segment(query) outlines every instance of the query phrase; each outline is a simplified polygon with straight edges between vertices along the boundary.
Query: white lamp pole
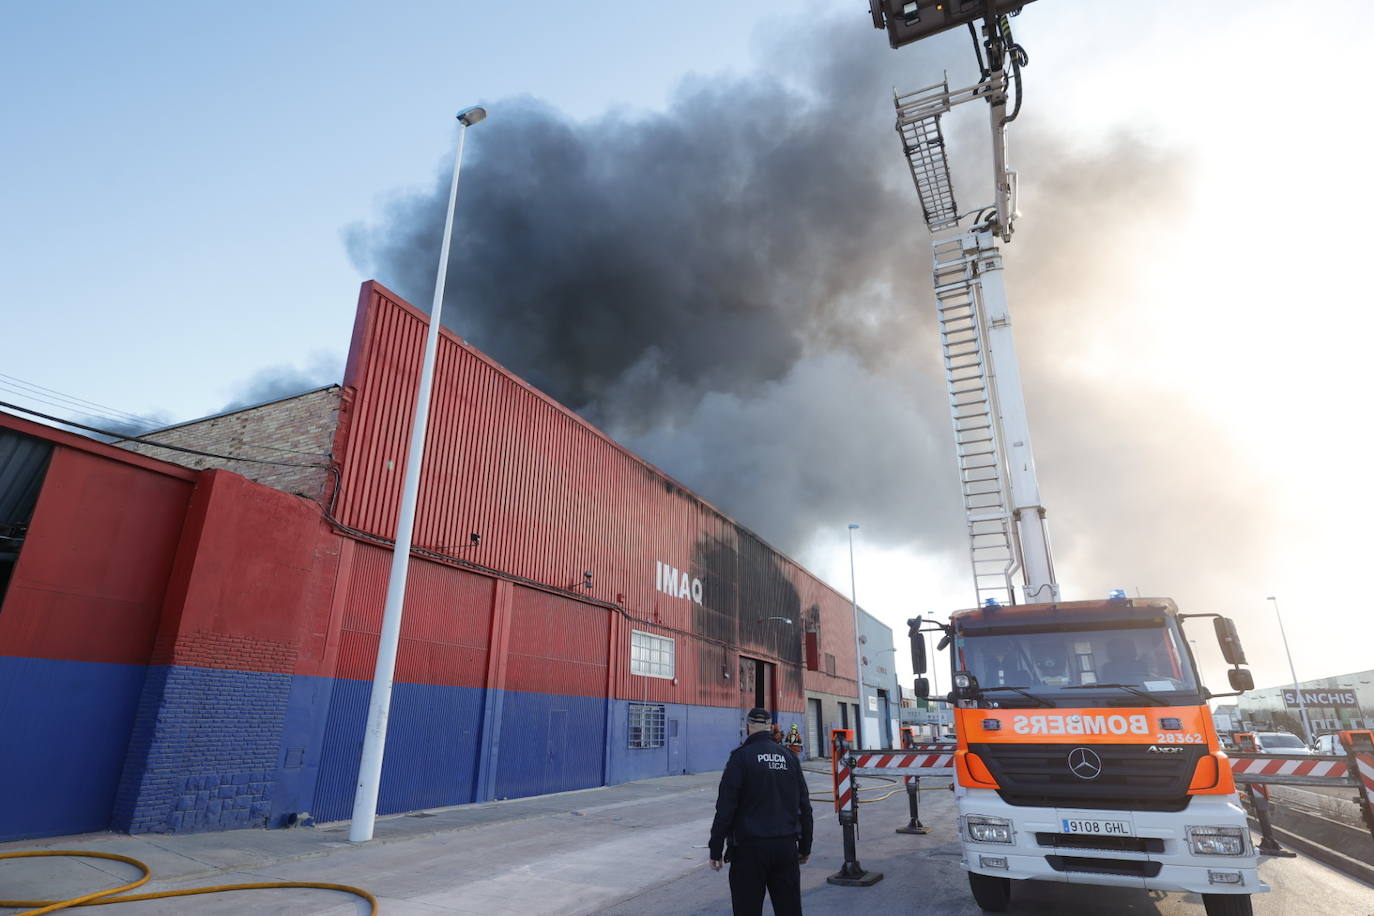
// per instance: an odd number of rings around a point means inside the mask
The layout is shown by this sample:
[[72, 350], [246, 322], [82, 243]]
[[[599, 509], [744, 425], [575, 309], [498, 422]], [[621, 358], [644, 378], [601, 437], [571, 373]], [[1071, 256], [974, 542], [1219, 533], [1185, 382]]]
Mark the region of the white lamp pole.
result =
[[857, 606], [853, 540], [853, 532], [860, 527], [857, 523], [849, 523], [848, 528], [851, 575], [851, 599], [854, 625], [856, 658], [857, 701], [855, 728], [856, 742], [862, 745], [863, 739], [860, 723], [864, 714], [864, 692], [862, 674], [862, 657], [858, 611]]
[[396, 659], [401, 628], [402, 614], [436, 356], [449, 251], [466, 129], [486, 118], [486, 109], [475, 107], [462, 112], [456, 117], [461, 125], [450, 188], [446, 218], [404, 476], [401, 500], [361, 759], [349, 840], [358, 843], [369, 841], [373, 837]]
[[1313, 739], [1308, 713], [1303, 694], [1298, 681], [1284, 630], [1276, 596], [1269, 596], [1266, 600], [1273, 602], [1283, 641], [1293, 683], [1294, 692], [1299, 706], [1304, 732], [1304, 741], [1310, 744]]

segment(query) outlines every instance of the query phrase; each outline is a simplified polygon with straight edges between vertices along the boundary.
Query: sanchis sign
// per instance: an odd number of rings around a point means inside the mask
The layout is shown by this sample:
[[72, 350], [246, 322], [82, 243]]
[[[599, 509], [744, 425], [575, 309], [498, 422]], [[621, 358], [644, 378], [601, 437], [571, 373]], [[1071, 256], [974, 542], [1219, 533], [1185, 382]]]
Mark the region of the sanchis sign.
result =
[[[1357, 707], [1356, 694], [1354, 690], [1328, 689], [1302, 690], [1303, 701], [1307, 706], [1332, 708], [1341, 707]], [[1293, 708], [1299, 707], [1296, 690], [1286, 689], [1283, 692], [1283, 701], [1286, 707]]]
[[1095, 715], [1029, 714], [1013, 716], [1012, 721], [1012, 731], [1019, 735], [1144, 735], [1149, 733], [1149, 724], [1147, 716], [1142, 714], [1101, 714]]

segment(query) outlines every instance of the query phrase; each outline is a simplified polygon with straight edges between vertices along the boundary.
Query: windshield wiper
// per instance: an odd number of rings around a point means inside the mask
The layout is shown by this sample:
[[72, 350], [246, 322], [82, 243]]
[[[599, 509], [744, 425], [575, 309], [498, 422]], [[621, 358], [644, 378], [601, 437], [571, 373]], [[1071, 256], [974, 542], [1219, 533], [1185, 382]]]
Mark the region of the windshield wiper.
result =
[[978, 692], [983, 693], [998, 691], [1014, 691], [1036, 702], [1044, 707], [1051, 708], [1055, 707], [1053, 703], [1043, 698], [1033, 694], [1021, 687], [1015, 686], [993, 686], [991, 687], [980, 687]]
[[1126, 690], [1141, 697], [1149, 700], [1159, 705], [1169, 705], [1166, 701], [1158, 697], [1140, 690], [1131, 685], [1120, 683], [1099, 683], [1095, 684], [1070, 685], [1060, 688], [1066, 690], [1109, 688], [1118, 688]]

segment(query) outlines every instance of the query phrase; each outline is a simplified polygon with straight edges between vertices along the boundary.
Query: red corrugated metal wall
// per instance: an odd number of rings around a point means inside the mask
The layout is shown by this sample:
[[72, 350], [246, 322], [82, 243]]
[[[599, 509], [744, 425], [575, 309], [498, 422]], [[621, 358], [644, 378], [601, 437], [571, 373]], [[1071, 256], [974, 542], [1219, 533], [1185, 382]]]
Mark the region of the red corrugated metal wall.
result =
[[[395, 676], [395, 681], [445, 686], [485, 687], [494, 579], [435, 563], [413, 562], [410, 566]], [[353, 556], [341, 629], [337, 677], [372, 681], [392, 552], [380, 547], [358, 543]]]
[[607, 630], [610, 610], [526, 587], [516, 587], [513, 594], [505, 689], [529, 692], [597, 697], [604, 694], [608, 661]]
[[[849, 602], [750, 533], [562, 407], [445, 330], [441, 333], [414, 545], [621, 609], [631, 618], [619, 630], [617, 651], [626, 655], [633, 626], [696, 639], [678, 639], [678, 683], [620, 675], [618, 696], [726, 706], [738, 703], [738, 687], [722, 673], [733, 670], [736, 650], [777, 663], [782, 709], [802, 711], [802, 620], [807, 614], [820, 625], [824, 650], [837, 656], [837, 676], [853, 679], [853, 646]], [[393, 537], [426, 323], [424, 315], [377, 284], [366, 283], [362, 291], [335, 452], [341, 463], [341, 483], [334, 514], [343, 524], [382, 537]], [[660, 570], [670, 567], [700, 590], [700, 601], [663, 591]], [[596, 630], [605, 639], [606, 623], [602, 616]], [[591, 572], [590, 588], [584, 588], [584, 572]], [[790, 617], [790, 625], [766, 617]]]

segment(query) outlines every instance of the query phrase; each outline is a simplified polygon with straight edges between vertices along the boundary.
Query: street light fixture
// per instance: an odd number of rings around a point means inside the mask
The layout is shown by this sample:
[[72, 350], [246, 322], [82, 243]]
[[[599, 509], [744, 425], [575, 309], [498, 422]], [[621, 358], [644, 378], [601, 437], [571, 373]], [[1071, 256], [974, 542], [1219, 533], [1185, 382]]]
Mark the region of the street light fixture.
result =
[[409, 561], [441, 319], [441, 313], [466, 129], [486, 118], [485, 108], [472, 107], [456, 115], [461, 126], [454, 163], [446, 217], [405, 469], [394, 545], [362, 751], [349, 839], [357, 844], [371, 840], [373, 836]]
[[1276, 596], [1269, 596], [1265, 599], [1273, 603], [1284, 645], [1292, 679], [1295, 696], [1298, 702], [1304, 731], [1304, 739], [1309, 745], [1312, 741], [1312, 733], [1306, 704], [1298, 680], [1287, 641]]
[[848, 523], [848, 530], [850, 566], [851, 570], [851, 598], [855, 639], [856, 677], [857, 703], [855, 721], [855, 732], [858, 743], [862, 745], [861, 723], [863, 715], [864, 696], [859, 622], [857, 605], [853, 539], [853, 532], [860, 527], [857, 523]]

